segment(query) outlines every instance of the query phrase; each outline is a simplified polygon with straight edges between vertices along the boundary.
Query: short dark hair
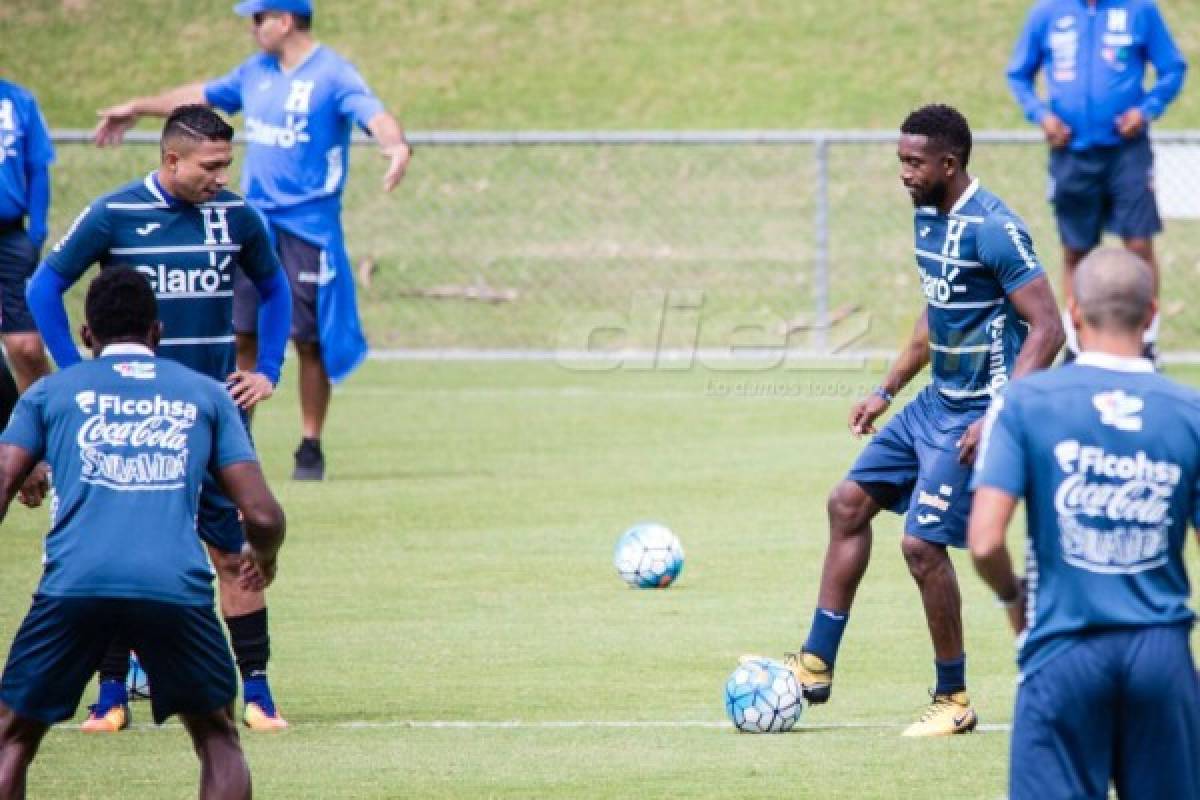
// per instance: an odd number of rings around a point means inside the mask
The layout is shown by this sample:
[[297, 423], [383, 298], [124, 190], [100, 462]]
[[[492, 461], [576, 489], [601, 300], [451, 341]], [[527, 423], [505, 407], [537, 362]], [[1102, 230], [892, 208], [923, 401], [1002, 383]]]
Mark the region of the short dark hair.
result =
[[167, 118], [162, 131], [161, 140], [164, 147], [169, 139], [185, 139], [196, 142], [209, 141], [233, 141], [234, 129], [218, 114], [206, 105], [198, 104], [191, 104], [177, 107]]
[[972, 136], [968, 122], [962, 114], [951, 106], [940, 104], [931, 104], [920, 108], [910, 113], [901, 125], [901, 132], [905, 134], [926, 136], [931, 141], [937, 142], [946, 152], [950, 152], [957, 156], [963, 168], [968, 165], [972, 146]]
[[85, 300], [85, 318], [94, 338], [102, 343], [123, 339], [143, 339], [150, 333], [158, 318], [155, 294], [147, 279], [132, 268], [124, 267], [109, 267], [102, 270], [89, 286]]
[[306, 14], [292, 13], [296, 29], [302, 31], [307, 31], [311, 30], [313, 17], [311, 14]]

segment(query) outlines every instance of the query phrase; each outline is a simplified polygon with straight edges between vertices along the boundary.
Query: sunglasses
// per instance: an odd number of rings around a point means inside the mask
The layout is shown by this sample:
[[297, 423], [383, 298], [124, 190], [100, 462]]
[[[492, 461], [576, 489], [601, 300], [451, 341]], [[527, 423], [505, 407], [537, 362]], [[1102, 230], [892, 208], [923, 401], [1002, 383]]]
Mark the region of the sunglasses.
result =
[[267, 19], [279, 16], [278, 12], [256, 12], [251, 17], [255, 27], [261, 26]]

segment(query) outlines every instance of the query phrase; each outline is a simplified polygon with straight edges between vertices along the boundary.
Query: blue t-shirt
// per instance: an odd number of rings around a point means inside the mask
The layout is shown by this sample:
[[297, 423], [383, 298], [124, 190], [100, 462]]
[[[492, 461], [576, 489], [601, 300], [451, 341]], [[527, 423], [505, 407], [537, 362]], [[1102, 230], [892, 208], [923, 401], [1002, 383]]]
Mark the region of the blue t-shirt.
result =
[[192, 605], [211, 605], [213, 575], [195, 527], [199, 494], [205, 474], [241, 462], [257, 460], [238, 412], [222, 385], [173, 362], [155, 357], [144, 347], [119, 345], [108, 348], [100, 358], [71, 367], [37, 381], [20, 399], [0, 442], [20, 447], [50, 464], [53, 480], [52, 527], [45, 540], [44, 571], [38, 592], [47, 596], [137, 598]]
[[384, 108], [353, 66], [327, 47], [318, 45], [306, 60], [289, 71], [282, 70], [276, 58], [263, 52], [251, 57], [228, 74], [204, 85], [206, 102], [229, 113], [244, 112], [247, 146], [243, 176], [243, 191], [248, 202], [267, 213], [317, 200], [340, 198], [346, 179], [351, 132], [355, 123], [363, 127]]
[[29, 210], [29, 170], [34, 167], [45, 166], [53, 162], [55, 154], [46, 125], [35, 99], [28, 90], [0, 78], [0, 221], [9, 221], [23, 218]]
[[1194, 617], [1188, 605], [1190, 589], [1182, 555], [1189, 523], [1200, 523], [1200, 394], [1154, 373], [1150, 361], [1084, 353], [1070, 366], [1038, 373], [1013, 383], [988, 411], [973, 487], [991, 487], [1025, 499], [1028, 531], [1026, 577], [1028, 584], [1027, 630], [1019, 645], [1018, 662], [1028, 675], [1092, 630], [1189, 623]]
[[130, 267], [145, 275], [154, 289], [164, 330], [158, 353], [222, 382], [237, 367], [232, 318], [234, 266], [240, 267], [253, 281], [264, 278], [281, 269], [261, 216], [234, 193], [223, 191], [210, 201], [195, 206], [167, 196], [152, 173], [92, 202], [80, 215], [44, 262], [70, 284], [76, 282], [91, 265]]
[[1018, 316], [1008, 296], [1043, 273], [1024, 222], [997, 197], [973, 182], [947, 215], [930, 206], [918, 208], [914, 216], [915, 258], [927, 304], [933, 384], [943, 403], [954, 410], [984, 410], [993, 393], [1005, 385], [1028, 331], [1028, 324]]

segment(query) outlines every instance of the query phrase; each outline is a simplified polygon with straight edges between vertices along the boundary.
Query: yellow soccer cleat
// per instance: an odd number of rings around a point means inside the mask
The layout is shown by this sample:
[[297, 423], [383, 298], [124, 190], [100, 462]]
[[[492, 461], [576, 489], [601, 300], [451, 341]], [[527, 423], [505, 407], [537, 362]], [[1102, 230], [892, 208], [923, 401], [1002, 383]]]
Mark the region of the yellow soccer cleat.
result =
[[268, 714], [257, 702], [250, 702], [245, 705], [243, 716], [243, 724], [252, 731], [269, 732], [284, 730], [288, 727], [288, 723], [282, 717], [277, 708], [272, 714]]
[[977, 715], [971, 706], [968, 693], [964, 690], [949, 694], [931, 694], [932, 701], [917, 721], [910, 725], [901, 735], [908, 737], [918, 737], [941, 736], [973, 732], [978, 722]]
[[814, 654], [802, 651], [785, 653], [784, 663], [791, 669], [801, 687], [805, 700], [813, 705], [825, 703], [829, 700], [831, 694], [833, 671], [822, 659]]
[[105, 713], [99, 714], [97, 704], [89, 707], [89, 717], [81, 724], [81, 731], [88, 733], [116, 733], [129, 727], [131, 718], [128, 705], [118, 705], [110, 707]]

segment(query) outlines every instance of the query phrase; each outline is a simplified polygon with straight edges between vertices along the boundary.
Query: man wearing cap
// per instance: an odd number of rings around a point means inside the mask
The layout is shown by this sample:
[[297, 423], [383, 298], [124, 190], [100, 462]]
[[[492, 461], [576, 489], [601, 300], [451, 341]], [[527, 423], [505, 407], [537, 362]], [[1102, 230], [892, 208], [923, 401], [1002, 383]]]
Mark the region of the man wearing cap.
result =
[[[326, 466], [320, 440], [330, 401], [332, 383], [345, 379], [365, 358], [367, 347], [358, 316], [352, 273], [339, 219], [352, 129], [355, 123], [372, 134], [389, 163], [383, 178], [383, 189], [390, 192], [403, 178], [411, 153], [398, 121], [385, 109], [350, 63], [314, 38], [311, 31], [313, 0], [246, 0], [234, 6], [235, 13], [252, 19], [252, 34], [261, 51], [218, 79], [193, 83], [103, 109], [93, 138], [101, 146], [118, 144], [127, 130], [143, 115], [164, 116], [182, 104], [205, 103], [231, 113], [244, 112], [247, 147], [242, 188], [247, 201], [266, 216], [293, 293], [292, 339], [300, 359], [301, 442], [295, 453], [294, 480], [322, 480]], [[257, 346], [254, 286], [241, 275], [235, 287], [234, 325], [238, 335], [238, 366], [254, 363]]]

